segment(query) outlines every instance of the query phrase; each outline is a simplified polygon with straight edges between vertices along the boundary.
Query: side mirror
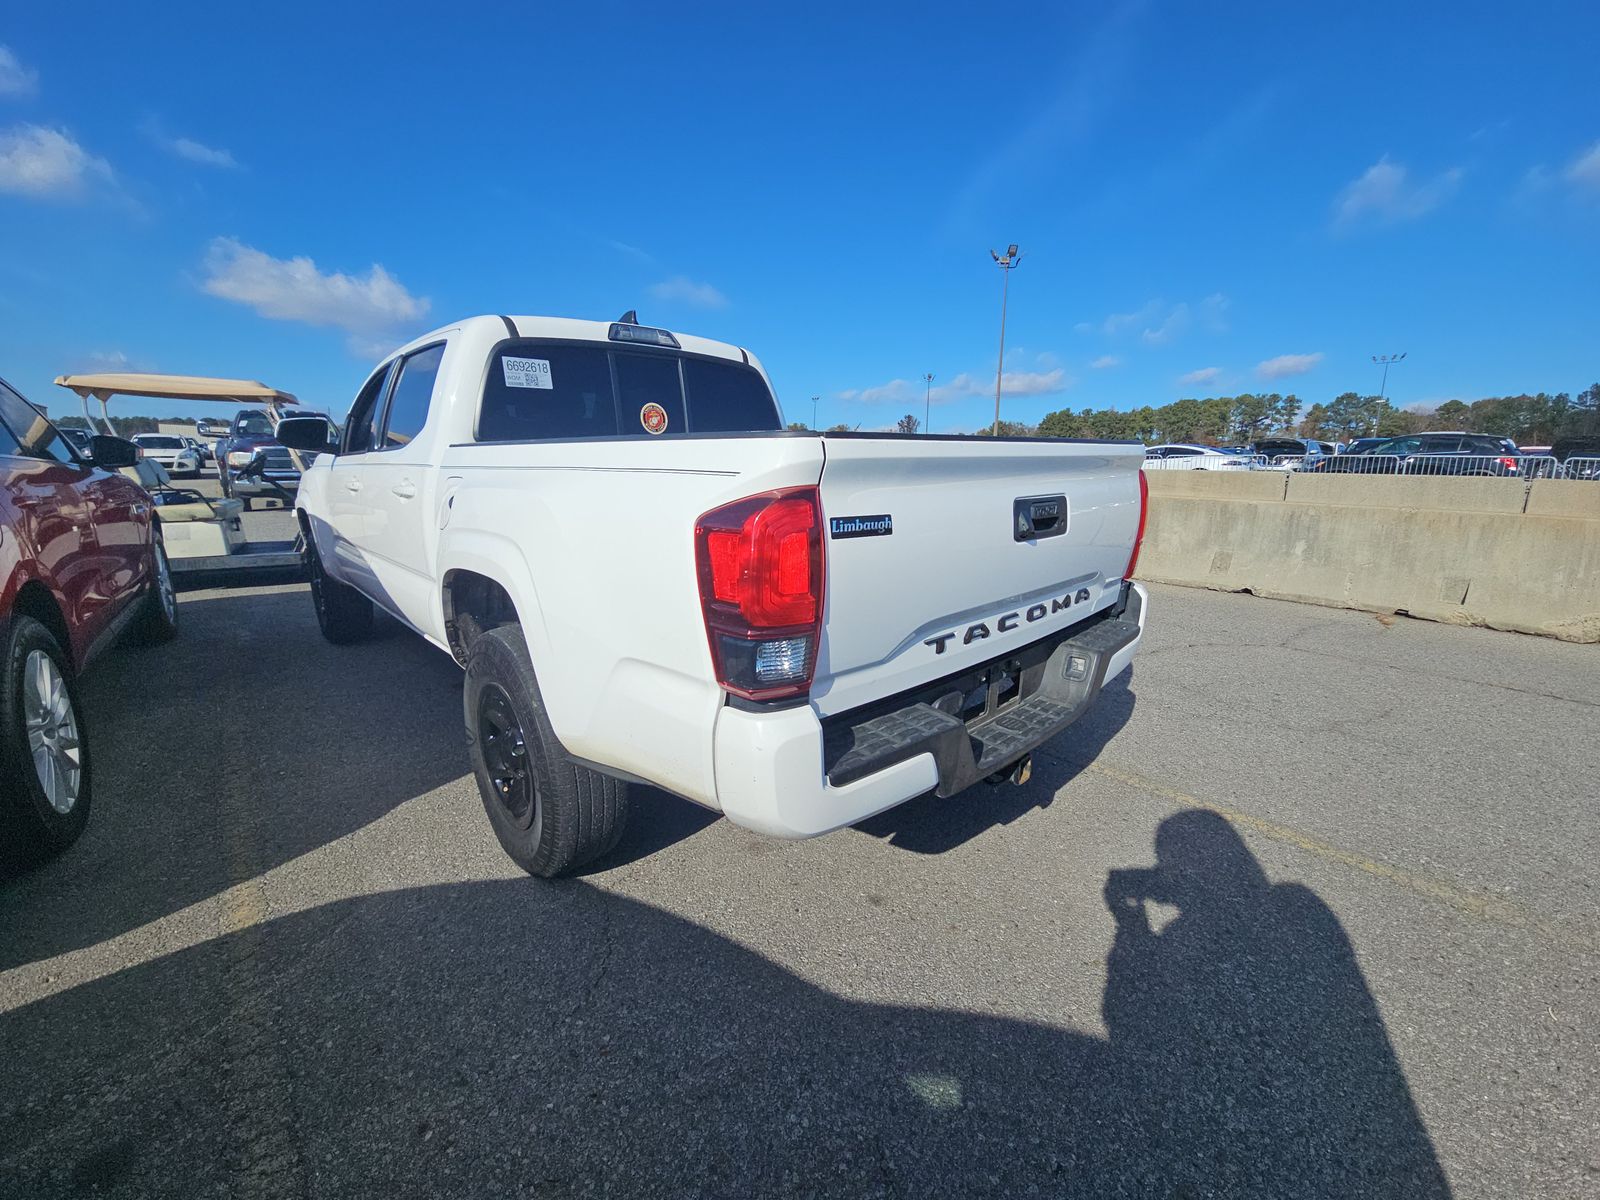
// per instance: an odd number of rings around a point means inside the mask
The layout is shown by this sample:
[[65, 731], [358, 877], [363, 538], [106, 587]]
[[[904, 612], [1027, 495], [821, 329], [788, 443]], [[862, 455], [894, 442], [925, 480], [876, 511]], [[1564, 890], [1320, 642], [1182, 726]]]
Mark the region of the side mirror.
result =
[[331, 428], [325, 419], [318, 417], [289, 417], [280, 421], [275, 432], [275, 439], [283, 446], [294, 450], [316, 454], [337, 453], [337, 444], [331, 439]]
[[139, 448], [132, 442], [121, 438], [104, 435], [95, 435], [90, 439], [89, 456], [95, 466], [109, 470], [135, 466], [139, 460], [140, 454]]

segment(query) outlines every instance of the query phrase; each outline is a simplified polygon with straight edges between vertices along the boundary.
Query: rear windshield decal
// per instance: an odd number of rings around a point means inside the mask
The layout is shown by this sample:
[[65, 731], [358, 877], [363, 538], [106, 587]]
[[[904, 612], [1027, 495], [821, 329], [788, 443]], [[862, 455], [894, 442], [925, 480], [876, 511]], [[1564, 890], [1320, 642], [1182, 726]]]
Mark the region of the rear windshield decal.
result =
[[501, 359], [506, 386], [511, 387], [553, 390], [550, 364], [548, 360], [507, 356]]

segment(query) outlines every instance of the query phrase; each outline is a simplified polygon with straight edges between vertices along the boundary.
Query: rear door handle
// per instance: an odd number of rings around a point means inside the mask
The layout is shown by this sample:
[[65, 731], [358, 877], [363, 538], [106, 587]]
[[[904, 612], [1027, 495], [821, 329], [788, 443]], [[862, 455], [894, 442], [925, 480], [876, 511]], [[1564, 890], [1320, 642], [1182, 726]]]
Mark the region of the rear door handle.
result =
[[408, 480], [403, 480], [391, 489], [393, 494], [402, 499], [409, 499], [414, 498], [417, 493], [415, 485]]
[[346, 484], [347, 490], [353, 493], [358, 492], [362, 489], [362, 484], [360, 480], [356, 479], [349, 479]]

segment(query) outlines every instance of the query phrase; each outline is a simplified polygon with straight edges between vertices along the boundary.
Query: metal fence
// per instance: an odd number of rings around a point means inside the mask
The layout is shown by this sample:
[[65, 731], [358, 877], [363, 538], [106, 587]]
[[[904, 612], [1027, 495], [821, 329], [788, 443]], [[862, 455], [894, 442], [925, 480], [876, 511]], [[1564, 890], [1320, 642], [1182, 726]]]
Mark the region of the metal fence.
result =
[[1294, 456], [1231, 455], [1180, 455], [1167, 458], [1145, 457], [1144, 470], [1279, 471], [1330, 474], [1445, 476], [1518, 479], [1525, 481], [1539, 479], [1568, 479], [1600, 482], [1600, 457], [1569, 457], [1564, 463], [1549, 455], [1461, 455], [1457, 454]]

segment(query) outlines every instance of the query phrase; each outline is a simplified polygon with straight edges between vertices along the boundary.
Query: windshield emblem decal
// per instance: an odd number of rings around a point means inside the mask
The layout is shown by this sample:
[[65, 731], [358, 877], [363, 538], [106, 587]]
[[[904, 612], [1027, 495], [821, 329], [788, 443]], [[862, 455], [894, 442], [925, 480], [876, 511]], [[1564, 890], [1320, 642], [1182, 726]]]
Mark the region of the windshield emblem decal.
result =
[[652, 402], [646, 404], [641, 408], [639, 416], [641, 424], [646, 431], [653, 435], [663, 434], [668, 425], [668, 415], [665, 409], [658, 403]]

